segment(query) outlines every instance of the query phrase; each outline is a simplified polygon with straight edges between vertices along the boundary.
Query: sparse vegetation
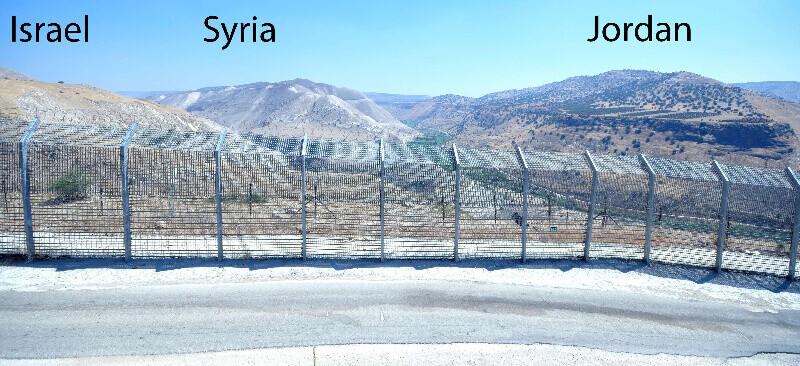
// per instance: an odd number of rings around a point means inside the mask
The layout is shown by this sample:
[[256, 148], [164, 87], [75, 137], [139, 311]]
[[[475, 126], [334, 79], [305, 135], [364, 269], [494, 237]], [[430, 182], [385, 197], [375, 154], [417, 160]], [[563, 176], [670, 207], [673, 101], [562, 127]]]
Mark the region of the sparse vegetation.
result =
[[[785, 152], [798, 144], [789, 125], [800, 122], [800, 110], [775, 99], [766, 106], [767, 98], [691, 73], [661, 73], [638, 70], [620, 70], [593, 76], [578, 77], [536, 88], [506, 91], [474, 99], [459, 99], [458, 103], [435, 102], [436, 98], [422, 102], [421, 108], [405, 109], [403, 116], [418, 123], [427, 132], [439, 132], [458, 137], [464, 146], [508, 148], [511, 141], [519, 141], [526, 148], [576, 152], [588, 149], [600, 153], [610, 153], [629, 150], [647, 154], [669, 156], [676, 149], [675, 156], [682, 159], [705, 160], [712, 156], [722, 157], [731, 156], [730, 162], [758, 164], [764, 155], [791, 165], [793, 157]], [[786, 117], [786, 111], [796, 111], [796, 117]], [[537, 138], [516, 140], [522, 134]], [[623, 138], [619, 136], [635, 134], [637, 138]], [[777, 112], [782, 118], [774, 118]]]
[[421, 136], [413, 140], [412, 143], [423, 146], [441, 146], [448, 142], [450, 138], [446, 134], [440, 133], [426, 133]]
[[89, 180], [81, 171], [73, 170], [63, 174], [50, 183], [49, 188], [50, 192], [54, 193], [57, 196], [53, 199], [53, 203], [64, 203], [86, 199], [88, 196], [88, 188], [90, 184]]

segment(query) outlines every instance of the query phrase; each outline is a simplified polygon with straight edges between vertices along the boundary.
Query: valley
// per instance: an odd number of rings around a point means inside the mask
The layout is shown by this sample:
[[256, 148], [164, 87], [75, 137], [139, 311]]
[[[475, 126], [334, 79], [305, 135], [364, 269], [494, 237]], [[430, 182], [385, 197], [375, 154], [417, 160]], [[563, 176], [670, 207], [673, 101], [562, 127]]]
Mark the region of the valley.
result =
[[533, 150], [626, 155], [648, 154], [653, 156], [700, 161], [715, 159], [725, 163], [765, 167], [782, 167], [799, 163], [800, 104], [791, 102], [795, 91], [793, 82], [768, 82], [731, 85], [690, 72], [665, 73], [642, 70], [616, 70], [590, 76], [579, 76], [535, 87], [494, 92], [476, 98], [451, 94], [437, 96], [360, 92], [353, 89], [300, 79], [203, 88], [189, 91], [159, 92], [129, 92], [131, 96], [141, 97], [150, 94], [146, 99], [132, 99], [85, 85], [44, 83], [4, 68], [0, 76], [0, 120], [29, 120], [37, 116], [44, 121], [107, 125], [128, 125], [136, 120], [142, 126], [195, 130], [217, 130], [224, 127], [234, 131], [269, 135], [302, 136], [362, 141], [383, 139], [437, 147], [453, 143], [465, 147], [511, 149], [515, 146]]
[[800, 129], [800, 104], [768, 97], [689, 72], [663, 73], [640, 70], [618, 70], [592, 76], [580, 76], [537, 87], [492, 93], [478, 98], [446, 95], [415, 102], [384, 102], [378, 103], [401, 121], [426, 134], [442, 134], [462, 146], [510, 148], [514, 145], [534, 149], [569, 152], [588, 150], [592, 152], [625, 155], [645, 153], [651, 155], [693, 160], [719, 159], [730, 163], [773, 167], [797, 163], [798, 133]]

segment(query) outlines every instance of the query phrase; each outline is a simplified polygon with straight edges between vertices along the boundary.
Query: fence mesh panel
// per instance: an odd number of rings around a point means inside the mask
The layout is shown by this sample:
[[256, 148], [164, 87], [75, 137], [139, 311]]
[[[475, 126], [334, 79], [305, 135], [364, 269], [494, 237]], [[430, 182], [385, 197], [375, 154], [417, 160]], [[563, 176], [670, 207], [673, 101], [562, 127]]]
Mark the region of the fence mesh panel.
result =
[[214, 150], [219, 134], [214, 132], [189, 132], [142, 129], [134, 135], [129, 148], [129, 173], [132, 249], [132, 257], [208, 257], [217, 255], [216, 203]]
[[657, 176], [651, 258], [655, 261], [711, 267], [715, 265], [720, 206], [722, 194], [722, 183], [710, 163], [676, 161], [660, 158], [650, 158], [650, 162]]
[[307, 174], [306, 195], [308, 235], [307, 246], [307, 256], [311, 258], [380, 258], [380, 179], [379, 144], [374, 142], [344, 142], [320, 139], [309, 139], [307, 146], [306, 167]]
[[301, 213], [301, 171], [300, 148], [301, 138], [273, 138], [245, 135], [229, 134], [225, 139], [221, 155], [223, 232], [224, 256], [234, 258], [298, 258], [302, 256]]
[[[380, 258], [382, 241], [386, 259], [454, 258], [456, 166], [453, 149], [414, 143], [312, 139], [301, 138], [228, 133], [221, 146], [220, 169], [223, 252], [227, 258], [298, 258], [303, 255], [302, 209], [305, 204], [308, 258]], [[34, 243], [38, 254], [49, 256], [122, 256], [124, 252], [121, 187], [120, 144], [129, 129], [121, 127], [42, 124], [33, 132], [28, 148]], [[128, 152], [132, 246], [133, 257], [217, 257], [216, 148], [221, 136], [216, 132], [192, 132], [139, 128], [133, 136]], [[787, 276], [797, 191], [787, 170], [720, 165], [730, 184], [722, 268]], [[485, 149], [458, 149], [460, 178], [459, 258], [519, 259], [521, 254], [523, 207], [523, 162], [516, 152]], [[648, 158], [655, 173], [651, 260], [709, 267], [715, 266], [723, 182], [711, 163]], [[523, 151], [522, 156], [529, 169], [527, 255], [529, 259], [581, 259], [585, 245], [593, 172], [585, 154]], [[599, 174], [589, 258], [642, 259], [644, 252], [649, 175], [637, 157], [599, 155], [591, 157]], [[0, 254], [26, 254], [19, 148], [28, 123], [2, 122], [0, 128]], [[381, 207], [385, 218], [381, 236]], [[307, 187], [303, 196], [303, 170]]]
[[124, 255], [122, 220], [119, 145], [127, 129], [117, 127], [65, 125], [41, 125], [32, 135], [29, 146], [29, 162], [32, 216], [34, 228], [34, 240], [37, 254], [52, 256], [120, 256]]
[[522, 212], [523, 171], [516, 154], [508, 151], [468, 149], [460, 149], [459, 156], [461, 167], [459, 241], [459, 258], [521, 258]]
[[0, 188], [2, 192], [0, 211], [0, 253], [7, 254], [24, 254], [26, 249], [25, 240], [19, 162], [19, 142], [28, 126], [28, 123], [0, 123]]
[[723, 256], [723, 268], [750, 271], [764, 272], [784, 276], [788, 274], [789, 250], [791, 244], [794, 192], [792, 184], [784, 170], [730, 166], [723, 166], [723, 170], [731, 182], [728, 211], [727, 234]]
[[530, 181], [527, 240], [527, 258], [532, 259], [542, 258], [571, 259], [583, 256], [586, 235], [587, 221], [591, 191], [592, 172], [584, 156], [580, 154], [534, 152], [524, 150], [523, 155], [529, 167]]
[[451, 150], [443, 148], [395, 143], [388, 143], [384, 147], [385, 191], [385, 258], [453, 258], [455, 175], [454, 161]]
[[595, 213], [590, 251], [590, 257], [607, 258], [641, 259], [644, 255], [644, 250], [647, 210], [647, 200], [649, 176], [636, 157], [597, 155], [594, 159], [598, 172], [598, 184]]

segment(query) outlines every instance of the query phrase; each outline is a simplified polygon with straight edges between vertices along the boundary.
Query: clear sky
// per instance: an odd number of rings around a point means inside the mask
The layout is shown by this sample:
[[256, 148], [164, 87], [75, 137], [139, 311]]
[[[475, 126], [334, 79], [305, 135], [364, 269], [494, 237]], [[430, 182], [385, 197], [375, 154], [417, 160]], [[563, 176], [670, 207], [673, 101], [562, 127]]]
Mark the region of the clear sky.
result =
[[[365, 91], [433, 95], [452, 93], [473, 96], [508, 89], [535, 86], [577, 75], [591, 75], [614, 69], [646, 69], [660, 71], [691, 71], [727, 82], [778, 80], [800, 80], [800, 1], [663, 1], [656, 4], [646, 1], [613, 2], [609, 1], [268, 1], [70, 1], [0, 0], [0, 65], [49, 82], [85, 83], [109, 90], [141, 91], [194, 89], [202, 87], [304, 78]], [[692, 42], [586, 42], [594, 33], [594, 15], [603, 22], [644, 22], [648, 14], [654, 15], [654, 22], [686, 22], [692, 26]], [[19, 22], [82, 22], [84, 13], [90, 15], [89, 43], [11, 43], [11, 16], [16, 15]], [[216, 15], [227, 24], [252, 21], [252, 17], [275, 24], [277, 43], [233, 43], [222, 52], [222, 44], [202, 41], [213, 34], [202, 23], [208, 15]]]

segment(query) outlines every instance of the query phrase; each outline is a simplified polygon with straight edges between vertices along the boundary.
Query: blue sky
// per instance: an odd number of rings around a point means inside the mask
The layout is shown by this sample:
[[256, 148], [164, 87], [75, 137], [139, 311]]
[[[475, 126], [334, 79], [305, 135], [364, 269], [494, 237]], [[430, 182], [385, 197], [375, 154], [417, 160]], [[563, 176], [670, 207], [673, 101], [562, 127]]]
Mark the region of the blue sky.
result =
[[[591, 75], [614, 69], [687, 70], [728, 82], [775, 80], [800, 80], [800, 1], [666, 1], [653, 4], [643, 1], [616, 2], [602, 1], [230, 1], [17, 1], [1, 0], [0, 11], [0, 65], [51, 82], [85, 83], [109, 90], [183, 90], [203, 87], [303, 78], [366, 91], [435, 95], [449, 93], [478, 96], [494, 91], [535, 86], [577, 75]], [[648, 14], [654, 14], [654, 22], [688, 22], [692, 28], [692, 42], [653, 43], [627, 42], [586, 42], [594, 31], [594, 17], [619, 23], [645, 21]], [[19, 22], [80, 22], [89, 13], [90, 39], [86, 44], [11, 43], [11, 15], [16, 15]], [[275, 25], [277, 43], [233, 43], [222, 52], [222, 43], [207, 43], [202, 40], [212, 34], [202, 23], [211, 14], [228, 23], [250, 21], [254, 15]]]

